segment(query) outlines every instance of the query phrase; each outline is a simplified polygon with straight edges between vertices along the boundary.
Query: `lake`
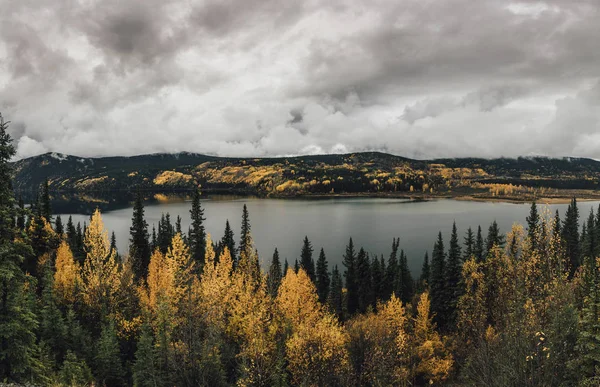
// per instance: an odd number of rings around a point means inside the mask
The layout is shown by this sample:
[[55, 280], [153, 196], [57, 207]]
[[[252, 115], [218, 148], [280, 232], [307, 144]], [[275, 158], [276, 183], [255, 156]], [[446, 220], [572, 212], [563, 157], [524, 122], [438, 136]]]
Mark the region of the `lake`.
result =
[[[202, 204], [205, 210], [206, 228], [214, 240], [222, 237], [226, 220], [229, 220], [238, 241], [243, 204], [247, 204], [250, 216], [252, 232], [263, 268], [269, 264], [275, 246], [279, 250], [282, 261], [287, 258], [291, 267], [299, 256], [304, 236], [308, 236], [314, 247], [316, 260], [320, 247], [324, 248], [330, 265], [336, 264], [341, 267], [342, 258], [348, 239], [352, 237], [356, 246], [363, 246], [367, 252], [388, 257], [394, 237], [400, 237], [400, 247], [408, 254], [409, 266], [413, 274], [419, 275], [425, 250], [430, 252], [438, 232], [442, 231], [447, 249], [453, 221], [456, 221], [461, 240], [470, 225], [475, 230], [481, 225], [485, 237], [490, 223], [495, 219], [505, 234], [515, 222], [524, 223], [529, 211], [530, 204], [461, 201], [446, 199], [427, 201], [413, 201], [402, 199], [358, 198], [306, 199], [266, 199], [224, 196], [216, 196], [203, 199]], [[178, 215], [182, 217], [183, 231], [187, 230], [190, 223], [189, 211], [191, 204], [189, 199], [163, 196], [160, 200], [151, 200], [146, 205], [146, 217], [151, 232], [153, 224], [157, 224], [162, 213], [170, 213], [174, 223]], [[106, 227], [116, 233], [118, 250], [122, 253], [127, 252], [132, 213], [132, 208], [126, 204], [124, 208], [103, 211], [103, 217]], [[75, 223], [89, 220], [89, 208], [83, 211], [80, 205], [71, 209], [61, 204], [60, 210], [65, 225], [70, 213]], [[597, 209], [600, 202], [580, 202], [579, 206], [581, 220], [586, 219], [591, 207]], [[557, 208], [563, 218], [568, 204], [539, 205], [540, 214], [547, 208], [553, 214]]]

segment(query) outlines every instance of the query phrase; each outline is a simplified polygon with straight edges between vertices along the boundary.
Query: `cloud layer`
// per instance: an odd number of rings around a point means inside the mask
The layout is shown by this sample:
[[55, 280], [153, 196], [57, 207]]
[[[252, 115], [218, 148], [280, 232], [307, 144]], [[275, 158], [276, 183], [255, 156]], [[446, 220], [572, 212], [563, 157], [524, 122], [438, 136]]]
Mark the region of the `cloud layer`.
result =
[[186, 151], [231, 156], [264, 156], [380, 150], [411, 157], [498, 156], [536, 155], [600, 157], [600, 50], [596, 47], [600, 29], [600, 5], [594, 0], [559, 0], [506, 2], [494, 0], [359, 0], [349, 1], [227, 0], [0, 0], [0, 112], [12, 121], [11, 132], [18, 147], [18, 158], [50, 151], [87, 156], [118, 155]]

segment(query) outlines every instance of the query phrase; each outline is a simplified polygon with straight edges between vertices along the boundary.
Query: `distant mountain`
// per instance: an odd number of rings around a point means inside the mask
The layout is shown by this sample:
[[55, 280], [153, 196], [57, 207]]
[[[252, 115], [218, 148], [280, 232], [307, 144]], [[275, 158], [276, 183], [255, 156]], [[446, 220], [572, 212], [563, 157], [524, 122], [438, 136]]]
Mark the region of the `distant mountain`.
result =
[[199, 186], [203, 191], [228, 192], [278, 197], [350, 194], [430, 196], [451, 195], [470, 195], [483, 197], [566, 196], [556, 190], [595, 190], [599, 188], [600, 162], [591, 159], [530, 157], [489, 159], [469, 158], [426, 160], [415, 160], [377, 152], [364, 152], [347, 154], [268, 158], [228, 158], [189, 153], [159, 154], [125, 157], [86, 158], [50, 153], [14, 162], [15, 190], [34, 191], [47, 178], [52, 190], [84, 192], [142, 189], [160, 191], [189, 190]]

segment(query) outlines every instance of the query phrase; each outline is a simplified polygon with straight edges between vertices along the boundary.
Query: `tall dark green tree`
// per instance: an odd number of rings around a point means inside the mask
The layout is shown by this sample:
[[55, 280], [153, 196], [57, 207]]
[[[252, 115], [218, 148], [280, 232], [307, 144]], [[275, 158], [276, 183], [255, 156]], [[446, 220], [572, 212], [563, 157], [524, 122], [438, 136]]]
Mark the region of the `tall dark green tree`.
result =
[[313, 257], [313, 249], [312, 245], [307, 236], [306, 235], [303, 241], [303, 245], [301, 251], [300, 262], [300, 266], [307, 274], [314, 284], [316, 281], [316, 276], [315, 263]]
[[371, 307], [374, 305], [374, 297], [371, 276], [370, 258], [362, 247], [356, 257], [356, 278], [358, 286], [358, 311], [361, 313], [365, 313]]
[[151, 252], [148, 229], [148, 225], [144, 217], [145, 211], [143, 201], [143, 193], [138, 189], [133, 209], [132, 223], [130, 229], [130, 235], [129, 258], [131, 261], [135, 277], [138, 281], [146, 277], [148, 270], [148, 266], [150, 262]]
[[485, 258], [484, 243], [484, 239], [483, 239], [481, 226], [478, 226], [478, 229], [475, 244], [474, 251], [474, 255], [477, 262], [482, 262]]
[[56, 219], [55, 220], [55, 228], [54, 226], [55, 231], [61, 239], [63, 237], [65, 230], [64, 231], [64, 226], [62, 222], [62, 219], [60, 215], [57, 215]]
[[376, 301], [384, 299], [385, 272], [380, 263], [384, 260], [382, 255], [382, 261], [380, 261], [375, 255], [371, 262], [371, 271], [374, 297]]
[[429, 261], [429, 257], [428, 252], [426, 252], [424, 258], [421, 273], [420, 279], [421, 289], [423, 290], [427, 289], [430, 283], [430, 274], [431, 270]]
[[171, 218], [169, 213], [162, 215], [158, 225], [157, 246], [164, 255], [168, 250], [171, 245], [172, 240], [175, 234], [175, 229], [171, 222]]
[[567, 262], [571, 275], [573, 275], [580, 265], [580, 260], [581, 252], [580, 248], [579, 225], [579, 213], [576, 198], [573, 198], [567, 209], [564, 221], [562, 227], [562, 239], [565, 245], [565, 250]]
[[535, 201], [531, 203], [530, 212], [526, 219], [528, 227], [527, 228], [532, 250], [536, 250], [538, 241], [537, 241], [540, 218], [537, 210], [537, 206]]
[[344, 277], [345, 277], [347, 293], [346, 294], [346, 308], [349, 315], [353, 315], [358, 309], [359, 295], [357, 271], [357, 264], [356, 262], [357, 258], [352, 238], [351, 237], [346, 248], [346, 251], [343, 257], [343, 264], [345, 267]]
[[222, 248], [227, 247], [228, 248], [231, 255], [232, 261], [233, 263], [234, 261], [234, 267], [236, 263], [236, 249], [235, 245], [234, 234], [231, 228], [228, 220], [226, 220], [226, 222], [224, 234], [221, 240], [221, 244]]
[[22, 231], [16, 231], [14, 227], [14, 221], [16, 214], [12, 183], [12, 174], [10, 162], [15, 153], [11, 137], [7, 132], [8, 124], [0, 113], [0, 380], [19, 382], [28, 380], [33, 373], [37, 365], [36, 355], [37, 347], [35, 332], [38, 322], [33, 310], [34, 305], [30, 302], [31, 296], [27, 289], [35, 288], [35, 284], [30, 284], [20, 267], [24, 259], [24, 255], [33, 253], [31, 247], [22, 242], [23, 238]]
[[556, 210], [554, 220], [553, 237], [556, 238], [561, 236], [562, 232], [561, 226], [561, 222], [560, 215], [558, 210]]
[[249, 217], [249, 213], [246, 204], [244, 204], [243, 208], [241, 228], [240, 238], [239, 251], [240, 253], [246, 250], [249, 238], [248, 238], [251, 232], [251, 227]]
[[475, 235], [471, 227], [469, 227], [467, 231], [466, 235], [464, 238], [464, 248], [465, 246], [463, 257], [463, 261], [465, 261], [474, 256], [475, 248]]
[[[393, 238], [392, 248], [385, 274], [385, 300], [389, 299], [392, 293], [396, 292], [396, 285], [398, 281], [399, 270], [398, 257], [398, 251], [400, 238]], [[400, 294], [396, 294], [397, 297], [400, 297]]]
[[446, 274], [447, 310], [448, 308], [448, 324], [454, 324], [456, 317], [456, 309], [459, 298], [463, 294], [461, 281], [462, 275], [462, 270], [461, 249], [459, 244], [456, 223], [454, 222], [453, 224], [449, 247], [447, 265], [445, 270]]
[[22, 197], [20, 194], [18, 202], [18, 208], [16, 225], [18, 230], [23, 230], [25, 229], [26, 219], [26, 212], [24, 202]]
[[125, 385], [125, 371], [120, 356], [119, 343], [116, 330], [113, 321], [104, 325], [102, 329], [101, 335], [97, 343], [95, 353], [95, 374], [97, 379], [98, 385], [113, 386], [121, 386]]
[[488, 229], [488, 235], [486, 241], [486, 255], [492, 250], [494, 246], [499, 246], [497, 247], [503, 248], [505, 243], [505, 236], [501, 233], [498, 225], [495, 219], [490, 225]]
[[583, 225], [582, 236], [581, 235], [582, 243], [582, 253], [584, 258], [588, 257], [594, 259], [598, 251], [598, 241], [597, 239], [598, 235], [596, 227], [596, 220], [594, 216], [594, 211], [592, 207], [588, 216], [587, 223]]
[[328, 262], [323, 248], [321, 248], [319, 256], [316, 267], [316, 283], [317, 293], [319, 297], [320, 302], [324, 304], [326, 301], [329, 293], [330, 283], [330, 278], [328, 270]]
[[270, 266], [269, 267], [268, 275], [267, 280], [267, 286], [268, 290], [272, 297], [276, 297], [282, 280], [282, 269], [278, 250], [279, 249], [275, 248]]
[[188, 236], [192, 258], [195, 262], [200, 271], [204, 264], [206, 249], [206, 233], [204, 223], [205, 220], [204, 215], [204, 210], [201, 205], [200, 199], [201, 195], [200, 191], [196, 190], [193, 195], [192, 206], [190, 213], [191, 215], [191, 229]]
[[343, 286], [343, 282], [337, 265], [335, 265], [332, 270], [331, 279], [331, 285], [330, 290], [327, 301], [327, 304], [331, 312], [335, 314], [339, 318], [341, 318], [343, 314], [343, 295], [342, 290]]
[[408, 267], [408, 259], [406, 255], [403, 250], [401, 250], [399, 264], [398, 285], [397, 287], [398, 295], [404, 303], [410, 302], [414, 293], [414, 281]]
[[439, 232], [437, 241], [434, 245], [431, 262], [430, 284], [431, 310], [437, 324], [441, 327], [445, 327], [447, 320], [447, 298], [445, 273], [446, 269], [446, 257], [442, 234], [443, 233]]
[[49, 183], [48, 179], [45, 179], [44, 183], [43, 183], [41, 188], [40, 203], [40, 215], [43, 216], [50, 224], [52, 221], [52, 210], [51, 205]]

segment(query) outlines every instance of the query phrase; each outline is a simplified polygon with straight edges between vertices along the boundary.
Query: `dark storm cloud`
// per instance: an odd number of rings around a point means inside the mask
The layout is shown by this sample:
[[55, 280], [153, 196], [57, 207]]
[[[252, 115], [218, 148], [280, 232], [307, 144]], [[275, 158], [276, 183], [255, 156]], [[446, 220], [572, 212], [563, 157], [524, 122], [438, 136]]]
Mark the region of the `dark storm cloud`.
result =
[[100, 155], [190, 151], [224, 155], [251, 156], [355, 151], [377, 149], [414, 157], [487, 156], [540, 154], [600, 157], [600, 112], [599, 103], [600, 53], [596, 41], [600, 33], [600, 4], [591, 0], [502, 1], [492, 0], [375, 0], [371, 1], [203, 0], [104, 0], [8, 0], [0, 16], [0, 110], [14, 123], [11, 132], [17, 141], [19, 158], [48, 151], [89, 155]]

